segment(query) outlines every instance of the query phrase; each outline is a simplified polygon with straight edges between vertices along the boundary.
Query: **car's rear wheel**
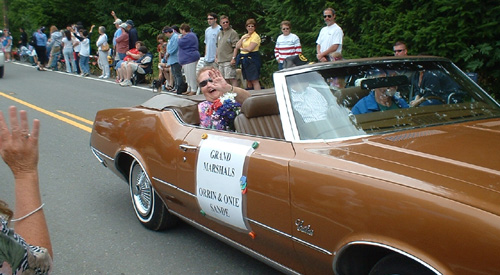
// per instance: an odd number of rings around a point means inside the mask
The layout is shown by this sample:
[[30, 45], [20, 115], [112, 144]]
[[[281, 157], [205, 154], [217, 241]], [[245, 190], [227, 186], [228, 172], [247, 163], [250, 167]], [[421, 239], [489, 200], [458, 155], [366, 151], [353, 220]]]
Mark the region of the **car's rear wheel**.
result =
[[4, 74], [4, 66], [0, 67], [0, 78], [3, 78]]
[[176, 217], [169, 213], [166, 207], [154, 190], [148, 177], [140, 163], [136, 161], [133, 161], [130, 171], [129, 180], [129, 186], [132, 202], [136, 215], [139, 220], [146, 228], [157, 231], [165, 230], [177, 224], [177, 217]]
[[386, 256], [377, 262], [368, 275], [430, 275], [435, 274], [424, 266], [402, 255], [396, 254], [391, 254]]

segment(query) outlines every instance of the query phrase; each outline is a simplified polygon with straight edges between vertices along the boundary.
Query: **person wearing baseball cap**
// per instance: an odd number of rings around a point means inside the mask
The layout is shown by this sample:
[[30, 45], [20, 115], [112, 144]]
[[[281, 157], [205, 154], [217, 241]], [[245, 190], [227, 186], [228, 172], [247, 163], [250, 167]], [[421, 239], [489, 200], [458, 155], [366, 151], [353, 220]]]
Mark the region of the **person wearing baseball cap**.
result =
[[126, 31], [127, 30], [129, 34], [129, 46], [130, 48], [134, 48], [135, 47], [135, 43], [139, 40], [138, 33], [134, 25], [134, 22], [130, 19], [125, 22], [127, 25]]

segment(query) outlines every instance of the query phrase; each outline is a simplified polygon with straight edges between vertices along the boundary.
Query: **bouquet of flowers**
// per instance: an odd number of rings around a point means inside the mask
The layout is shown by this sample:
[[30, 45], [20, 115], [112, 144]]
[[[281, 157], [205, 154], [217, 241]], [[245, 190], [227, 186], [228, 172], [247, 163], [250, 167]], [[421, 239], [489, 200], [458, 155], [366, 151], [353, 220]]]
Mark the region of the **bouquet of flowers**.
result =
[[212, 127], [216, 129], [231, 131], [235, 131], [234, 122], [235, 117], [240, 113], [241, 104], [235, 101], [236, 93], [226, 93], [218, 99], [214, 101], [211, 107], [207, 111], [207, 115], [211, 116], [212, 123]]

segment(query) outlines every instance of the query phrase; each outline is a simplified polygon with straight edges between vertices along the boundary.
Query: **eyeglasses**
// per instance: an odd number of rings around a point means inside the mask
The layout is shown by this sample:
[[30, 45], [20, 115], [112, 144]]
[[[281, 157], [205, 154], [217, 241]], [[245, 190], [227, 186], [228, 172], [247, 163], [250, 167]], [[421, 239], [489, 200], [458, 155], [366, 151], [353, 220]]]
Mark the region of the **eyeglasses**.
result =
[[228, 24], [230, 22], [228, 21], [223, 21], [225, 22], [221, 22], [221, 24]]
[[326, 17], [331, 18], [332, 18], [332, 15], [328, 15], [330, 14], [326, 15], [323, 15], [324, 18], [328, 18]]
[[282, 31], [289, 30], [291, 28], [282, 28]]
[[212, 83], [213, 83], [213, 80], [211, 78], [207, 78], [209, 79], [204, 80], [199, 83], [199, 87], [202, 88], [206, 86], [209, 82]]
[[253, 25], [248, 25], [245, 27], [255, 28], [255, 26]]
[[207, 18], [207, 20], [214, 20], [214, 18], [209, 18], [211, 17]]
[[403, 49], [397, 49], [399, 50], [394, 50], [394, 53], [399, 53], [405, 50]]

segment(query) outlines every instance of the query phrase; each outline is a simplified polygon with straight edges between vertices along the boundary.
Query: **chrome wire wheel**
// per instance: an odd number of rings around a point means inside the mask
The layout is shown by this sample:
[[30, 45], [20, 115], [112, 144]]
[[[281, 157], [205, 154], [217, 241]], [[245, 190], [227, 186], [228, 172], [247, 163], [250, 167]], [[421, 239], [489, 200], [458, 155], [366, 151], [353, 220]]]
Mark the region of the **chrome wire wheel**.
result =
[[166, 206], [155, 191], [148, 176], [143, 167], [136, 159], [131, 163], [129, 178], [129, 188], [133, 206], [137, 217], [141, 224], [147, 228], [156, 231], [160, 231], [175, 226], [178, 221], [177, 217], [169, 213]]
[[154, 198], [151, 183], [140, 165], [137, 163], [133, 167], [131, 174], [131, 180], [130, 190], [134, 206], [139, 215], [147, 219], [147, 217], [150, 213], [154, 202]]

